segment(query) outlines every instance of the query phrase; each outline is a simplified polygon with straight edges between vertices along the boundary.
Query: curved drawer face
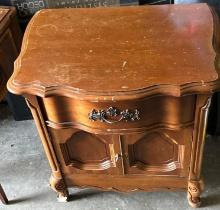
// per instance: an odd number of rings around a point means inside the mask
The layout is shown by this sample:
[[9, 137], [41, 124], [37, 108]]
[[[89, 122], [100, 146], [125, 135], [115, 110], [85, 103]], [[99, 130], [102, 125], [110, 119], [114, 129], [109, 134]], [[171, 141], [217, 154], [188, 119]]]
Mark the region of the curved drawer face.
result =
[[[45, 111], [46, 121], [49, 122], [49, 126], [59, 128], [63, 128], [71, 126], [76, 127], [84, 126], [85, 128], [111, 131], [112, 130], [125, 130], [156, 127], [158, 126], [162, 127], [179, 128], [193, 123], [194, 117], [195, 102], [196, 96], [192, 95], [178, 98], [169, 96], [161, 96], [140, 100], [100, 102], [94, 102], [74, 99], [66, 97], [54, 97], [42, 98], [42, 103], [40, 103]], [[115, 114], [116, 116], [111, 116]]]

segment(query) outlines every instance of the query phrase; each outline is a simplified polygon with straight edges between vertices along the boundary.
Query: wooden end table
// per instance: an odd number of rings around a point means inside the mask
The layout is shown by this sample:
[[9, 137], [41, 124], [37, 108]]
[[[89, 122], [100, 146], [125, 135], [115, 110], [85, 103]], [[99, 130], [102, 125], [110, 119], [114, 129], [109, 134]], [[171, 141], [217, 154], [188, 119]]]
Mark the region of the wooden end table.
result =
[[[83, 9], [55, 9], [43, 10], [35, 15], [29, 24], [25, 33], [21, 54], [15, 64], [15, 70], [8, 83], [8, 89], [13, 93], [25, 96], [34, 118], [46, 153], [52, 170], [50, 182], [51, 186], [57, 193], [60, 200], [64, 201], [68, 200], [68, 187], [76, 186], [128, 192], [132, 191], [167, 190], [186, 190], [189, 204], [197, 208], [200, 204], [200, 195], [203, 189], [203, 180], [201, 176], [202, 155], [204, 146], [208, 111], [213, 92], [218, 91], [220, 87], [219, 72], [219, 40], [218, 23], [210, 9], [206, 4], [193, 4], [191, 5], [171, 5], [132, 7]], [[212, 43], [214, 33], [214, 49]]]

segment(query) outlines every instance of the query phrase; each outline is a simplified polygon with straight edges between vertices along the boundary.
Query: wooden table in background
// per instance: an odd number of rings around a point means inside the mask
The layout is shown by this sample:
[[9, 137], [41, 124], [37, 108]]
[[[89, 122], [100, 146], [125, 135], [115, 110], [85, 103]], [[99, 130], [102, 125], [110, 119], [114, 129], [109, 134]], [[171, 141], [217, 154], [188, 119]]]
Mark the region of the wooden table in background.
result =
[[22, 39], [22, 35], [17, 22], [16, 17], [16, 11], [14, 7], [0, 7], [0, 102], [6, 95], [7, 91], [6, 84], [9, 78], [13, 72], [13, 65], [14, 61], [17, 57], [20, 50], [21, 41]]

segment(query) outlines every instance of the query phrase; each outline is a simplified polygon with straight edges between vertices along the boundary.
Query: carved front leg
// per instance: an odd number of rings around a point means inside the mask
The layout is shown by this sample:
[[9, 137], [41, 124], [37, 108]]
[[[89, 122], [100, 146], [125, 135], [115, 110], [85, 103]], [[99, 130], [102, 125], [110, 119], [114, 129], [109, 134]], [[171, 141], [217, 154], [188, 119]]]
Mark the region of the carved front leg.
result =
[[52, 170], [52, 175], [50, 179], [50, 185], [52, 189], [58, 193], [58, 201], [63, 202], [67, 201], [68, 199], [68, 191], [63, 179], [59, 163], [58, 162], [54, 149], [52, 145], [50, 136], [48, 132], [46, 124], [42, 114], [36, 97], [34, 96], [29, 96], [28, 100], [26, 99], [28, 105], [31, 111], [38, 129], [42, 142], [45, 151], [51, 168]]
[[201, 205], [201, 201], [200, 196], [204, 188], [204, 184], [203, 180], [199, 180], [201, 181], [189, 181], [188, 184], [188, 189], [187, 196], [189, 205], [194, 208], [199, 207]]
[[50, 180], [50, 185], [52, 189], [56, 192], [57, 192], [57, 198], [59, 202], [67, 202], [68, 200], [69, 195], [68, 190], [63, 179], [61, 179], [55, 178], [52, 174]]
[[187, 195], [190, 206], [195, 207], [199, 207], [201, 203], [200, 199], [200, 195], [202, 192], [204, 188], [204, 184], [202, 179], [201, 178], [201, 173], [202, 161], [203, 151], [205, 143], [205, 137], [209, 107], [211, 102], [211, 95], [197, 95], [196, 109], [195, 118], [195, 122], [193, 135], [193, 139], [190, 168], [188, 187], [188, 191]]

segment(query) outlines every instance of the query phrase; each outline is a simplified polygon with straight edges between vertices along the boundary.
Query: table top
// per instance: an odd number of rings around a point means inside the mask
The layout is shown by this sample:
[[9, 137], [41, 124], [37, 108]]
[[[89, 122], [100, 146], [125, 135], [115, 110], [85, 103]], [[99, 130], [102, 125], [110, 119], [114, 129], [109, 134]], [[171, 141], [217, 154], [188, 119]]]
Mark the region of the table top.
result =
[[15, 72], [8, 84], [9, 91], [19, 94], [35, 94], [41, 96], [45, 96], [53, 94], [62, 95], [92, 94], [97, 95], [117, 95], [148, 92], [155, 92], [179, 96], [187, 92], [204, 91], [212, 91], [219, 87], [218, 78], [219, 80], [218, 70], [214, 66], [216, 54], [212, 45], [213, 30], [214, 26], [212, 13], [206, 4], [191, 4], [189, 5], [165, 5], [149, 6], [82, 9], [49, 9], [40, 11], [33, 17], [26, 30], [21, 53], [15, 65]]

